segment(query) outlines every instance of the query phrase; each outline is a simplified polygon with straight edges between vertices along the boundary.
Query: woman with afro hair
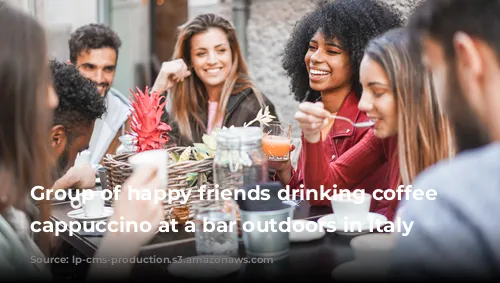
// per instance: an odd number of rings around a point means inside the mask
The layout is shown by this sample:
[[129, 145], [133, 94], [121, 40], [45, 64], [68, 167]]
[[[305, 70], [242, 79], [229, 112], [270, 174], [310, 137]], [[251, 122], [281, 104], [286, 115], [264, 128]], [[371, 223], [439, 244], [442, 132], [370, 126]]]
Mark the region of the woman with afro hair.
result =
[[[377, 0], [337, 0], [325, 2], [298, 22], [286, 44], [282, 64], [291, 82], [291, 89], [296, 100], [301, 103], [295, 117], [302, 131], [302, 146], [296, 170], [289, 162], [271, 162], [270, 167], [276, 170], [276, 176], [279, 181], [293, 189], [304, 189], [320, 191], [321, 187], [332, 192], [342, 189], [363, 189], [370, 194], [376, 189], [395, 189], [399, 183], [399, 174], [390, 174], [398, 171], [399, 165], [388, 161], [396, 146], [395, 141], [390, 140], [382, 141], [375, 137], [371, 128], [358, 128], [345, 121], [332, 118], [331, 114], [346, 117], [357, 123], [369, 121], [368, 117], [357, 108], [362, 91], [359, 79], [359, 70], [365, 47], [370, 40], [391, 29], [402, 26], [401, 16]], [[370, 211], [382, 214], [392, 220], [394, 213], [392, 202], [383, 200], [377, 201], [372, 198]], [[330, 199], [313, 199], [314, 194], [308, 194], [310, 205], [330, 205]]]

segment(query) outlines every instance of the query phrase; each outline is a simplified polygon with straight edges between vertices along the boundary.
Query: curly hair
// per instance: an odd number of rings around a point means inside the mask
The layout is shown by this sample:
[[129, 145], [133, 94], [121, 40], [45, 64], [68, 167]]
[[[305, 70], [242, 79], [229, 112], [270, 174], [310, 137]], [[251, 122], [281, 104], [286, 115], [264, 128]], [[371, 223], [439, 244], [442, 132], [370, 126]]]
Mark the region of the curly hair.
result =
[[96, 119], [101, 117], [105, 113], [106, 109], [104, 99], [99, 93], [94, 84], [89, 80], [82, 76], [74, 65], [67, 64], [52, 60], [50, 64], [54, 89], [59, 99], [59, 103], [55, 111], [54, 116], [53, 125], [62, 125], [71, 132], [83, 126], [90, 126]]
[[309, 77], [304, 60], [309, 45], [309, 41], [319, 29], [328, 39], [337, 38], [349, 56], [353, 77], [353, 89], [357, 96], [361, 96], [362, 88], [359, 82], [359, 67], [364, 54], [364, 50], [369, 40], [393, 28], [401, 27], [404, 23], [401, 15], [382, 2], [375, 0], [338, 0], [334, 1], [322, 1], [317, 9], [307, 14], [296, 24], [286, 45], [283, 54], [282, 65], [291, 81], [290, 88], [296, 101], [315, 101], [320, 97], [320, 93], [311, 89], [309, 85]]
[[75, 64], [77, 56], [83, 51], [86, 51], [90, 49], [98, 49], [108, 47], [114, 49], [118, 58], [118, 50], [121, 46], [122, 42], [118, 35], [109, 27], [105, 25], [101, 24], [89, 24], [79, 28], [72, 33], [69, 40], [70, 57], [70, 61]]

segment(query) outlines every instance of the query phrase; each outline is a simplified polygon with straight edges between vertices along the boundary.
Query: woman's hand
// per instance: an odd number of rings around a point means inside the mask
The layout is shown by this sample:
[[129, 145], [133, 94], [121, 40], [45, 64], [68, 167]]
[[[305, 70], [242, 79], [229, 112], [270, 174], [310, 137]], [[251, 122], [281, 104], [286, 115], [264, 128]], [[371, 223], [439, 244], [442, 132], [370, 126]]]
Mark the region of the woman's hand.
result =
[[[117, 232], [106, 232], [99, 248], [94, 256], [97, 258], [130, 258], [138, 255], [141, 247], [152, 239], [159, 227], [160, 221], [164, 220], [164, 210], [161, 200], [155, 203], [155, 190], [162, 189], [162, 184], [160, 180], [157, 176], [157, 171], [156, 167], [151, 167], [141, 166], [132, 174], [122, 186], [118, 199], [115, 203], [114, 209], [114, 213], [108, 221], [118, 223], [118, 225], [114, 225], [114, 229], [120, 229], [119, 223], [137, 223], [138, 228], [142, 222], [149, 222], [151, 225], [151, 229], [144, 232], [140, 230], [127, 232], [118, 230]], [[90, 278], [101, 278], [126, 279], [133, 265], [129, 262], [127, 263], [115, 264], [105, 263], [93, 264], [91, 267]], [[134, 193], [129, 200], [129, 189], [142, 190], [147, 190], [151, 197], [145, 200], [136, 198]], [[141, 191], [140, 196], [145, 194]]]
[[[153, 236], [159, 228], [159, 222], [164, 220], [164, 211], [162, 201], [160, 200], [155, 201], [154, 196], [156, 196], [156, 190], [163, 189], [161, 181], [157, 176], [157, 167], [152, 167], [142, 166], [137, 168], [131, 176], [126, 181], [122, 186], [118, 199], [115, 203], [113, 216], [111, 216], [110, 221], [121, 221], [122, 216], [124, 221], [132, 221], [138, 224], [142, 222], [147, 222], [151, 223], [151, 228], [149, 232], [121, 232], [111, 233], [113, 237], [126, 238], [126, 241], [140, 246], [147, 243]], [[129, 189], [138, 190], [146, 190], [152, 199], [137, 199], [135, 192], [129, 199]], [[141, 191], [140, 195], [146, 195]]]
[[[291, 162], [291, 158], [289, 156], [289, 159], [285, 161], [268, 161], [268, 168], [273, 169], [276, 171], [277, 176], [281, 183], [285, 185], [289, 183], [291, 176], [292, 166]], [[295, 147], [292, 143], [290, 153], [295, 149]]]
[[330, 114], [327, 110], [325, 110], [322, 102], [310, 103], [312, 102], [304, 102], [299, 105], [299, 110], [295, 113], [295, 118], [298, 122], [299, 126], [300, 127], [307, 142], [314, 143], [318, 142], [320, 139], [320, 134], [322, 129], [328, 125]]
[[157, 77], [153, 86], [152, 91], [156, 91], [162, 93], [170, 89], [174, 84], [182, 81], [191, 74], [186, 64], [183, 59], [177, 59], [172, 61], [167, 62], [163, 62], [159, 73]]

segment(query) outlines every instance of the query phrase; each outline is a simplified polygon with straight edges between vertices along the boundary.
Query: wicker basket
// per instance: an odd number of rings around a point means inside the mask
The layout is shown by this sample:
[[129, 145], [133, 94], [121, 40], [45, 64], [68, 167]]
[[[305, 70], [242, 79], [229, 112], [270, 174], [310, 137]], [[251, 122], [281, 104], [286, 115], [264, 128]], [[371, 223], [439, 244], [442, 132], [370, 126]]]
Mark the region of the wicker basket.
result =
[[[196, 160], [191, 152], [190, 160], [175, 162], [171, 154], [168, 163], [168, 189], [190, 191], [190, 198], [186, 204], [181, 204], [180, 201], [171, 203], [164, 202], [166, 220], [175, 219], [181, 224], [189, 220], [193, 219], [194, 213], [192, 209], [193, 205], [204, 201], [200, 201], [199, 186], [206, 184], [208, 188], [213, 187], [213, 178], [212, 174], [213, 166], [213, 158], [209, 158], [201, 160]], [[104, 158], [103, 162], [107, 175], [107, 184], [108, 188], [113, 188], [124, 183], [127, 178], [131, 175], [133, 170], [131, 165], [127, 159], [136, 153], [125, 153], [123, 154], [113, 155], [107, 154]], [[193, 186], [189, 186], [188, 178], [190, 173], [198, 173], [198, 182]], [[167, 149], [168, 153], [174, 152], [180, 155], [187, 147], [171, 147]], [[200, 173], [204, 173], [207, 178], [206, 182], [201, 182]]]

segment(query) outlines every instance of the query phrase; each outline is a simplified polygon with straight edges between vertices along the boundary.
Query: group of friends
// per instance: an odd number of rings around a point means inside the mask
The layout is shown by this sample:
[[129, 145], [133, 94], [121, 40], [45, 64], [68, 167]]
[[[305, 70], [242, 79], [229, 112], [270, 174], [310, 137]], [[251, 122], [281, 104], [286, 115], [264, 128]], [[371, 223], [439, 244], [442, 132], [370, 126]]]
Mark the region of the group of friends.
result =
[[[398, 237], [391, 264], [392, 276], [405, 279], [466, 278], [492, 279], [500, 276], [500, 248], [496, 201], [500, 201], [500, 97], [497, 93], [500, 71], [500, 0], [428, 0], [419, 5], [406, 22], [402, 15], [378, 0], [337, 0], [324, 3], [298, 21], [285, 45], [281, 64], [290, 80], [290, 91], [300, 104], [294, 117], [301, 130], [301, 146], [297, 166], [292, 166], [291, 160], [268, 162], [275, 180], [294, 189], [361, 188], [370, 193], [377, 189], [396, 190], [400, 185], [437, 190], [437, 199], [432, 201], [372, 200], [371, 211], [383, 214], [391, 221], [397, 215], [406, 221], [415, 223], [410, 235]], [[0, 173], [0, 273], [37, 278], [51, 275], [46, 266], [31, 263], [29, 257], [49, 255], [51, 239], [43, 235], [33, 238], [27, 225], [35, 218], [48, 219], [50, 205], [42, 202], [36, 206], [27, 198], [32, 187], [40, 185], [57, 189], [94, 187], [95, 169], [106, 153], [114, 153], [119, 144], [118, 137], [129, 129], [130, 99], [112, 87], [121, 41], [108, 26], [92, 23], [77, 29], [69, 40], [70, 57], [68, 62], [49, 61], [43, 28], [35, 19], [0, 3]], [[203, 135], [221, 127], [241, 126], [255, 118], [260, 109], [269, 106], [270, 112], [279, 119], [273, 104], [251, 79], [232, 24], [221, 16], [203, 13], [180, 27], [172, 60], [163, 63], [151, 90], [166, 94], [169, 104], [162, 119], [172, 127], [170, 141], [183, 147], [202, 141]], [[101, 257], [132, 256], [155, 234], [151, 233], [106, 233], [96, 255]], [[118, 199], [112, 218], [159, 223], [163, 216], [163, 208], [152, 201]], [[124, 185], [154, 190], [161, 187], [154, 168], [143, 168], [134, 172]], [[88, 276], [109, 276], [115, 279], [127, 277], [132, 266], [123, 263], [118, 265], [93, 264]], [[77, 154], [86, 149], [91, 150], [91, 165], [74, 165]], [[334, 116], [344, 116], [355, 122], [375, 122], [373, 127], [357, 127]], [[331, 205], [328, 199], [309, 200], [311, 205]]]

